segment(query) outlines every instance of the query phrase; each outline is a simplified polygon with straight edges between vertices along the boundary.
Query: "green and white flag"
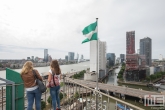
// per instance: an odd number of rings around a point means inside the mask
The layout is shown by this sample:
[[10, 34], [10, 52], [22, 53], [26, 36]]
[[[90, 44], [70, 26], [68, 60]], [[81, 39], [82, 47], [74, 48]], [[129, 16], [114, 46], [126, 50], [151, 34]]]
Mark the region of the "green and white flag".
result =
[[83, 36], [84, 34], [87, 38], [81, 42], [84, 43], [94, 40], [98, 40], [97, 33], [97, 22], [94, 23], [90, 24], [89, 26], [85, 27], [83, 31], [82, 30]]

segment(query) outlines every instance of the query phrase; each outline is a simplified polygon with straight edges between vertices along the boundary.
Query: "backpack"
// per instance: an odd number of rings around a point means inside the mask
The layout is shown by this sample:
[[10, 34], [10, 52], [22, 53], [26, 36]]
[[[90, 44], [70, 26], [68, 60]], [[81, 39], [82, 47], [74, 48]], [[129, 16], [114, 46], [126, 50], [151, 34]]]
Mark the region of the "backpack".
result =
[[47, 87], [53, 87], [61, 85], [60, 84], [58, 76], [53, 73], [53, 70], [52, 73], [52, 78], [50, 82], [48, 83]]

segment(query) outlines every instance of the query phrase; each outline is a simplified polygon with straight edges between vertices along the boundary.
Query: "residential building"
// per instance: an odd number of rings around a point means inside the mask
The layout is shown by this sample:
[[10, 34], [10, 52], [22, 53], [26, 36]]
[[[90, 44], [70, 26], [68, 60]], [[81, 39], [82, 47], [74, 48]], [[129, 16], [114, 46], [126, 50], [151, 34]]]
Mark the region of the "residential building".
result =
[[68, 52], [68, 61], [74, 61], [74, 52]]
[[[98, 45], [99, 49], [99, 53], [98, 53], [97, 48], [97, 42], [98, 41], [94, 40], [90, 42], [90, 72], [95, 71], [97, 72], [98, 71], [97, 68], [97, 63], [98, 65], [99, 70], [101, 70], [100, 74], [101, 72], [101, 74], [98, 75], [100, 76], [104, 76], [106, 72], [106, 42], [99, 41], [99, 47]], [[99, 59], [96, 58], [98, 58], [97, 55], [99, 54]]]
[[145, 65], [146, 65], [145, 55], [133, 54], [127, 54], [126, 57], [126, 65], [125, 72], [126, 80], [131, 81], [138, 81], [144, 79], [145, 79], [146, 75], [146, 69]]
[[104, 70], [106, 70], [106, 42], [99, 41], [99, 69]]
[[134, 54], [135, 52], [135, 31], [128, 31], [130, 32], [126, 32], [126, 54]]
[[151, 60], [152, 58], [152, 42], [151, 38], [147, 37], [146, 38], [140, 39], [140, 55], [145, 55], [146, 59], [146, 65], [151, 66], [152, 62]]

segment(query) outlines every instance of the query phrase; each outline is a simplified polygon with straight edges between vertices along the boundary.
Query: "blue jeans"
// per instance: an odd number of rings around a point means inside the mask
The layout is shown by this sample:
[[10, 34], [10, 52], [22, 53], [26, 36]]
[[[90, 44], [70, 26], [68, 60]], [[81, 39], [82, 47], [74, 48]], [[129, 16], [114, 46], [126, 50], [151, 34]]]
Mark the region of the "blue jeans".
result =
[[39, 88], [36, 89], [32, 91], [27, 91], [26, 94], [27, 92], [28, 105], [27, 110], [32, 110], [33, 105], [34, 101], [35, 98], [35, 102], [36, 110], [41, 110], [41, 94], [42, 94], [39, 90]]
[[54, 86], [56, 87], [51, 87], [50, 89], [50, 93], [52, 100], [52, 104], [54, 109], [52, 110], [56, 110], [56, 101], [57, 103], [58, 108], [60, 108], [60, 101], [59, 94], [60, 86]]

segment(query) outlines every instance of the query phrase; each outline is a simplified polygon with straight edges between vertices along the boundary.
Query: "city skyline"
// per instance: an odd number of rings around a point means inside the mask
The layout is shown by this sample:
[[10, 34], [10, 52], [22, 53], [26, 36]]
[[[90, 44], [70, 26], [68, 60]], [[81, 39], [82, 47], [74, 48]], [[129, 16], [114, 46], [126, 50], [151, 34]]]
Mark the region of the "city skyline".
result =
[[0, 1], [0, 39], [1, 37], [0, 46], [0, 59], [20, 59], [25, 58], [28, 56], [34, 56], [43, 57], [43, 49], [47, 48], [53, 59], [54, 58], [64, 58], [67, 53], [71, 51], [76, 52], [83, 54], [85, 58], [89, 59], [90, 54], [89, 53], [90, 48], [88, 43], [82, 45], [81, 42], [85, 38], [81, 32], [85, 26], [92, 22], [95, 22], [96, 17], [99, 18], [98, 22], [99, 36], [100, 40], [107, 42], [107, 53], [115, 53], [118, 58], [120, 54], [125, 54], [126, 50], [125, 47], [126, 43], [125, 32], [134, 30], [136, 32], [135, 37], [135, 50], [139, 49], [139, 43], [142, 38], [146, 37], [150, 37], [152, 40], [152, 59], [159, 59], [159, 55], [161, 54], [165, 57], [165, 49], [163, 48], [165, 39], [165, 33], [164, 31], [165, 27], [164, 23], [165, 15], [165, 8], [163, 5], [165, 1], [159, 0], [158, 1], [150, 0], [143, 1], [141, 0], [134, 0], [133, 2], [129, 0], [121, 1], [114, 1], [116, 0], [108, 1], [109, 0], [95, 2], [94, 0], [88, 1], [72, 1], [68, 2], [64, 0], [65, 1], [44, 2], [40, 1], [39, 3], [35, 1], [33, 4], [30, 2], [18, 1], [13, 1], [9, 2], [5, 1]]

